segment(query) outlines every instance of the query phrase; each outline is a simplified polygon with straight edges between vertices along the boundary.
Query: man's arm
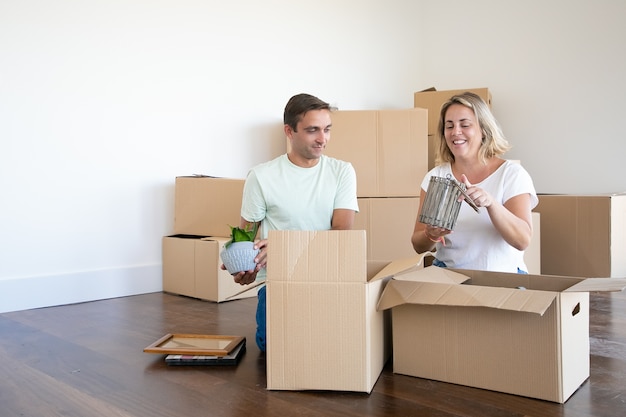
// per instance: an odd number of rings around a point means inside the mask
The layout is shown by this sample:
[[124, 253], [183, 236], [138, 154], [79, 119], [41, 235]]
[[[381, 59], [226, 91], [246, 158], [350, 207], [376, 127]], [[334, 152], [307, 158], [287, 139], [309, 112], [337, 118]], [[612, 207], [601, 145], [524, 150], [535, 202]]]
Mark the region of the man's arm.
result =
[[334, 209], [333, 214], [331, 221], [331, 230], [350, 230], [352, 229], [355, 216], [355, 211], [348, 209]]

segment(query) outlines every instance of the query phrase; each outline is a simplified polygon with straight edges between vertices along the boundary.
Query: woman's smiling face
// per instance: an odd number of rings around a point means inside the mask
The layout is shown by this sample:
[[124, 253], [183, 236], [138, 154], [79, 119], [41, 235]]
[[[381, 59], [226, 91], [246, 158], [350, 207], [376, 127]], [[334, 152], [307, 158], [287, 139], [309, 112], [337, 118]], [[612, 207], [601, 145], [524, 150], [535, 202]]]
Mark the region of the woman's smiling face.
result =
[[460, 104], [453, 104], [447, 110], [445, 115], [444, 134], [448, 147], [454, 156], [455, 160], [467, 158], [477, 158], [479, 150], [481, 146], [483, 137], [481, 128], [472, 109]]

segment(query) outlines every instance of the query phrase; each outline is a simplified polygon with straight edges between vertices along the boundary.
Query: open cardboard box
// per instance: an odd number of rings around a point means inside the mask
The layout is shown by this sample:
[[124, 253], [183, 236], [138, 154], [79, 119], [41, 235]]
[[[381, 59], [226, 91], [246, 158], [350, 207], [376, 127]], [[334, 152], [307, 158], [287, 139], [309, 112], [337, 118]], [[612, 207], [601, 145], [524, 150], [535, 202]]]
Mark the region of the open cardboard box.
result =
[[589, 291], [622, 291], [626, 286], [626, 279], [608, 278], [585, 278], [446, 269], [435, 267], [427, 268], [395, 276], [387, 285], [378, 304], [379, 311], [392, 310], [394, 371], [397, 373], [564, 403], [589, 376]]
[[539, 194], [539, 204], [534, 210], [541, 213], [542, 232], [541, 239], [541, 273], [570, 276], [605, 277], [622, 277], [626, 276], [626, 213], [626, 193], [598, 195], [559, 195]]
[[267, 388], [271, 390], [325, 390], [367, 392], [371, 391], [391, 353], [390, 316], [387, 312], [377, 311], [376, 306], [385, 284], [394, 273], [421, 268], [419, 255], [390, 262], [366, 259], [366, 232], [362, 230], [345, 231], [269, 231], [267, 279]]
[[216, 302], [220, 302], [256, 296], [257, 290], [253, 284], [243, 286], [235, 282], [232, 276], [225, 270], [221, 270], [220, 252], [224, 245], [231, 238], [221, 237], [209, 237], [190, 235], [172, 235], [162, 237], [162, 274], [164, 291]]

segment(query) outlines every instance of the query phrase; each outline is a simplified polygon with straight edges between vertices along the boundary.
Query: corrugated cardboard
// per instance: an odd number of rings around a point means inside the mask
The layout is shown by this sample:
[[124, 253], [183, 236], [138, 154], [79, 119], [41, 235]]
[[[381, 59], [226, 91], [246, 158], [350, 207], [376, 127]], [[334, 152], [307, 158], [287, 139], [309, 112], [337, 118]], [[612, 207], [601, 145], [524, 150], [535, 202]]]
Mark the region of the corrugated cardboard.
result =
[[332, 135], [326, 151], [326, 155], [352, 163], [357, 174], [357, 197], [419, 197], [419, 183], [427, 171], [428, 162], [427, 121], [427, 112], [423, 109], [405, 109], [401, 110], [342, 111], [335, 111], [332, 115]]
[[367, 234], [367, 259], [389, 261], [401, 258], [414, 256], [415, 252], [411, 243], [411, 239], [419, 206], [419, 197], [391, 198], [358, 198], [359, 211], [356, 215], [353, 226], [353, 230], [365, 230]]
[[175, 212], [174, 233], [179, 234], [184, 234], [204, 236], [218, 236], [223, 237], [230, 236], [230, 230], [229, 225], [238, 226], [240, 222], [240, 216], [244, 179], [219, 178], [204, 176], [194, 176], [190, 177], [182, 176], [176, 178], [175, 189]]
[[467, 91], [472, 92], [478, 95], [491, 107], [492, 99], [491, 94], [487, 88], [479, 88], [437, 91], [433, 88], [414, 93], [414, 107], [419, 108], [423, 108], [428, 110], [428, 128], [427, 135], [436, 135], [439, 121], [439, 115], [442, 105], [451, 97], [456, 94], [459, 94]]
[[[400, 258], [414, 256], [415, 253], [411, 243], [411, 238], [419, 205], [419, 197], [408, 197], [404, 198], [359, 198], [359, 213], [356, 213], [353, 230], [365, 230], [367, 234], [367, 259], [389, 261]], [[541, 232], [540, 213], [532, 212], [533, 236], [530, 244], [524, 253], [524, 260], [530, 274], [541, 274]]]
[[626, 276], [626, 217], [626, 194], [609, 194], [605, 195], [539, 195], [539, 203], [535, 210], [541, 214], [541, 269], [543, 274], [596, 277], [619, 277]]
[[243, 293], [239, 293], [248, 287], [235, 283], [232, 276], [226, 271], [220, 268], [221, 264], [219, 253], [228, 238], [207, 237], [183, 235], [164, 236], [162, 240], [163, 262], [163, 291], [218, 302], [256, 296], [257, 290], [253, 289]]
[[541, 220], [540, 213], [534, 212], [531, 213], [533, 229], [533, 235], [530, 243], [524, 254], [524, 261], [528, 269], [528, 273], [537, 275], [541, 274]]
[[568, 399], [589, 376], [589, 291], [619, 291], [626, 287], [626, 279], [588, 279], [569, 277], [516, 274], [429, 267], [397, 276], [388, 283], [378, 305], [380, 310], [392, 309], [394, 372], [403, 374], [563, 403]]
[[388, 278], [398, 271], [417, 269], [421, 258], [417, 256], [392, 262], [367, 261], [365, 230], [346, 231], [271, 231], [269, 235], [267, 277], [267, 388], [271, 390], [326, 390], [371, 392], [390, 354], [389, 315], [376, 310], [376, 304]]

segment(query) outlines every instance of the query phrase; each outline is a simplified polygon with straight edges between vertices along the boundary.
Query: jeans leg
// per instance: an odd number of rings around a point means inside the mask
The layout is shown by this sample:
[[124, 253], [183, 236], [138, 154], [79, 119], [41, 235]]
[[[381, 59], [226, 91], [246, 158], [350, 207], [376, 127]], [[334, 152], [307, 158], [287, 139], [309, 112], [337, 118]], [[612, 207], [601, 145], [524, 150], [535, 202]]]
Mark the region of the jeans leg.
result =
[[445, 268], [448, 266], [445, 263], [435, 258], [432, 263], [433, 266], [442, 267], [440, 268]]
[[257, 345], [262, 352], [265, 352], [266, 348], [266, 288], [264, 284], [258, 291], [258, 301], [256, 315], [257, 328], [256, 333], [256, 341]]

